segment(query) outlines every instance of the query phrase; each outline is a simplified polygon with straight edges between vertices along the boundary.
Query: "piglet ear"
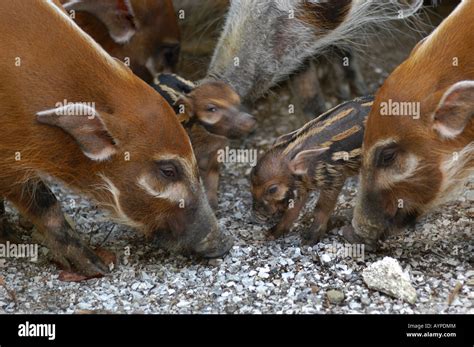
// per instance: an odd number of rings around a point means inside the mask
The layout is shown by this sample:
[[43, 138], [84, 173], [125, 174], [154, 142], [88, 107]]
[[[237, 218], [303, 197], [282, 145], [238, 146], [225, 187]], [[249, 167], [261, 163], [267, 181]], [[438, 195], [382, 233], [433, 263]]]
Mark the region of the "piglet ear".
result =
[[272, 146], [275, 146], [282, 143], [287, 141], [291, 139], [298, 131], [299, 130], [295, 130], [295, 131], [279, 136], [274, 142]]
[[107, 27], [111, 37], [117, 44], [123, 44], [129, 41], [134, 35], [137, 29], [137, 25], [132, 6], [129, 0], [71, 0], [63, 5], [66, 11], [80, 11], [89, 12], [103, 22]]
[[182, 123], [184, 123], [188, 121], [195, 115], [195, 111], [194, 109], [192, 100], [189, 97], [182, 95], [175, 101], [173, 106], [177, 111], [178, 120]]
[[291, 171], [295, 175], [305, 175], [308, 171], [309, 168], [314, 161], [316, 159], [322, 154], [330, 148], [328, 146], [323, 148], [319, 148], [304, 150], [298, 153], [290, 162], [289, 167]]
[[452, 139], [461, 134], [474, 115], [474, 81], [460, 81], [449, 88], [443, 96], [434, 114], [434, 120], [433, 129], [438, 132], [441, 137], [448, 139]]
[[39, 112], [36, 115], [38, 122], [49, 125], [61, 128], [73, 137], [79, 145], [84, 154], [91, 159], [95, 161], [103, 161], [109, 159], [112, 155], [116, 153], [115, 141], [109, 133], [98, 112], [93, 108], [87, 105], [81, 103], [77, 103]]

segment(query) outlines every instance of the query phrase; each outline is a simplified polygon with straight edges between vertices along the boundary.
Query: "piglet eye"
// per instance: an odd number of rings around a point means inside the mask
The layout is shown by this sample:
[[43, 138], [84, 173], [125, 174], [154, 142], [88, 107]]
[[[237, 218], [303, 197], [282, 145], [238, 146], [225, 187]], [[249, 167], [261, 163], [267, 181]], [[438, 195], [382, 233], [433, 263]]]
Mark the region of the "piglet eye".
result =
[[207, 110], [209, 112], [216, 112], [217, 110], [217, 108], [213, 105], [208, 105]]
[[393, 164], [393, 163], [397, 157], [399, 149], [396, 145], [390, 145], [390, 146], [383, 148], [379, 150], [376, 156], [376, 166], [379, 167], [388, 167]]
[[278, 189], [278, 186], [277, 185], [273, 185], [271, 186], [267, 189], [267, 193], [270, 195], [272, 195], [276, 193]]

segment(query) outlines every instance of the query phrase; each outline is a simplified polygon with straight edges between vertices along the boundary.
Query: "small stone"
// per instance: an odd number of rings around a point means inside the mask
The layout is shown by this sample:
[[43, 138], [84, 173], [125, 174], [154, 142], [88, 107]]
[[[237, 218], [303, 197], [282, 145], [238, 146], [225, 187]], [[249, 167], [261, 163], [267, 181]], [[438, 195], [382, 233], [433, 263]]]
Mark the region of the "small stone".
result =
[[467, 286], [471, 286], [474, 287], [474, 278], [471, 278], [467, 280], [466, 283]]
[[389, 257], [382, 258], [382, 260], [375, 262], [363, 270], [362, 276], [364, 281], [369, 288], [383, 292], [389, 295], [406, 301], [412, 304], [416, 302], [417, 295], [416, 291], [411, 284], [408, 273], [403, 271], [397, 260]]
[[181, 301], [177, 304], [177, 307], [181, 308], [186, 307], [190, 305], [190, 302], [183, 300]]
[[353, 302], [349, 303], [349, 305], [350, 309], [354, 310], [358, 310], [361, 309], [361, 304], [356, 302]]
[[330, 303], [335, 304], [340, 304], [344, 300], [345, 296], [343, 292], [338, 290], [328, 290], [326, 294], [328, 299]]
[[467, 200], [474, 201], [474, 190], [469, 190], [465, 195]]
[[321, 263], [322, 262], [324, 264], [330, 263], [331, 261], [331, 257], [327, 254], [326, 253], [320, 256]]
[[455, 259], [452, 258], [445, 261], [445, 263], [447, 263], [449, 265], [453, 266], [457, 266], [459, 263], [460, 262]]

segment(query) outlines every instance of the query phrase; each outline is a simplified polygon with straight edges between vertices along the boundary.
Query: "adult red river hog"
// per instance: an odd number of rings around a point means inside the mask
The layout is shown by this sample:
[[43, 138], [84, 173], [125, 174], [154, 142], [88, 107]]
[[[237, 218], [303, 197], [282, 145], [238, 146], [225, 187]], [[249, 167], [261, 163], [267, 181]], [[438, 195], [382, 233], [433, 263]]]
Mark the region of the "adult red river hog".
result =
[[233, 0], [229, 9], [224, 27], [213, 55], [208, 74], [212, 78], [221, 79], [230, 84], [245, 102], [251, 102], [268, 92], [270, 88], [285, 79], [303, 65], [308, 58], [323, 53], [329, 46], [351, 47], [353, 41], [363, 36], [364, 32], [372, 26], [381, 24], [393, 19], [410, 17], [422, 6], [423, 0], [370, 1], [364, 0], [333, 0], [329, 1], [307, 0]]
[[360, 186], [353, 221], [354, 232], [347, 230], [346, 237], [351, 240], [362, 242], [374, 247], [378, 240], [415, 221], [420, 216], [455, 196], [461, 191], [473, 173], [474, 157], [474, 1], [463, 1], [455, 10], [435, 31], [416, 46], [407, 60], [400, 65], [388, 78], [378, 92], [367, 123], [363, 146], [363, 160], [360, 178]]
[[[44, 181], [44, 177], [52, 177], [93, 198], [102, 206], [111, 210], [117, 221], [137, 229], [149, 236], [155, 236], [162, 247], [170, 250], [213, 257], [225, 254], [233, 242], [219, 231], [217, 221], [209, 205], [198, 174], [198, 169], [189, 139], [172, 109], [158, 93], [136, 76], [121, 62], [111, 57], [72, 21], [57, 2], [36, 0], [31, 1], [0, 1], [0, 72], [1, 76], [0, 99], [0, 115], [2, 122], [2, 134], [0, 138], [0, 197], [9, 200], [29, 219], [36, 225], [46, 245], [58, 261], [68, 269], [88, 275], [102, 273], [108, 270], [91, 249], [83, 243], [65, 220], [59, 203]], [[7, 228], [2, 223], [0, 230]]]
[[155, 74], [162, 71], [167, 72], [173, 72], [179, 59], [180, 47], [180, 30], [172, 0], [61, 0], [64, 7], [80, 27], [84, 30], [110, 54], [129, 64], [133, 72], [148, 83], [152, 82]]

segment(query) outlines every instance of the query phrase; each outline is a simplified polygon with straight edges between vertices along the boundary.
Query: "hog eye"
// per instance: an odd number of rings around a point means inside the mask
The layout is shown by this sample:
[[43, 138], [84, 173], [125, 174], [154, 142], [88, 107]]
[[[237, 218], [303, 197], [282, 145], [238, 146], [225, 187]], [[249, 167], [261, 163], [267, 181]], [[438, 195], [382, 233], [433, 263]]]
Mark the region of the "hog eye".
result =
[[160, 170], [163, 176], [169, 178], [174, 178], [176, 177], [176, 173], [174, 169], [175, 168], [161, 168]]
[[393, 164], [393, 163], [397, 157], [399, 149], [396, 145], [391, 145], [389, 146], [378, 150], [376, 154], [376, 166], [379, 167], [383, 168], [384, 167], [388, 167]]
[[159, 176], [160, 176], [168, 180], [174, 180], [178, 179], [179, 174], [176, 166], [168, 161], [163, 161], [165, 162], [157, 162], [158, 170], [157, 169]]
[[276, 193], [278, 189], [278, 187], [275, 183], [275, 185], [271, 185], [267, 190], [267, 194], [272, 195]]
[[215, 112], [217, 111], [217, 107], [213, 105], [208, 105], [207, 107], [207, 111], [210, 112]]

